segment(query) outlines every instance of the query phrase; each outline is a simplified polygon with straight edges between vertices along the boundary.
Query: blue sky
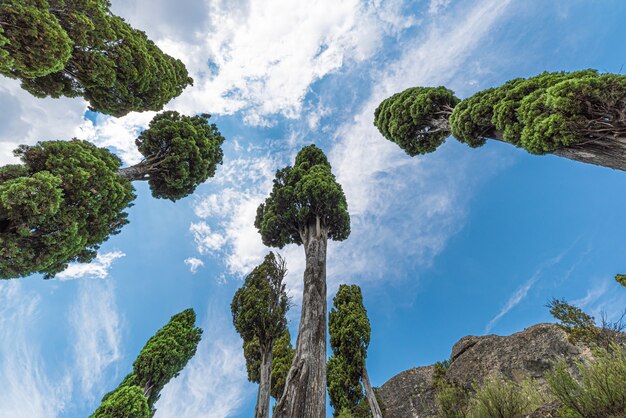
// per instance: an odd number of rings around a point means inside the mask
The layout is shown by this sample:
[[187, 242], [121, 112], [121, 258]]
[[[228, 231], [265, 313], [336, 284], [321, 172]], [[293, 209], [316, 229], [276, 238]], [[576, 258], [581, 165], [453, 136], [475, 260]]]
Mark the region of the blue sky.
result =
[[[239, 339], [230, 322], [229, 302], [244, 276], [267, 252], [252, 224], [256, 207], [268, 193], [275, 170], [291, 162], [300, 147], [313, 142], [325, 150], [346, 193], [352, 220], [352, 235], [347, 241], [330, 245], [328, 263], [329, 302], [340, 282], [361, 284], [373, 331], [368, 357], [369, 375], [376, 386], [401, 371], [447, 358], [454, 343], [464, 335], [509, 334], [550, 318], [544, 305], [552, 297], [565, 297], [597, 315], [602, 309], [614, 316], [626, 305], [626, 293], [612, 282], [615, 273], [626, 271], [623, 215], [626, 174], [550, 156], [538, 157], [499, 142], [473, 150], [451, 139], [434, 154], [413, 158], [380, 136], [372, 124], [374, 107], [384, 98], [407, 87], [447, 85], [461, 97], [516, 77], [532, 76], [542, 71], [592, 69], [619, 73], [626, 62], [624, 53], [626, 4], [619, 0], [550, 2], [487, 0], [375, 1], [185, 0], [173, 7], [167, 0], [112, 0], [114, 11], [148, 33], [164, 50], [184, 61], [197, 82], [167, 106], [188, 114], [209, 112], [226, 138], [224, 163], [214, 178], [201, 185], [193, 195], [176, 203], [153, 199], [144, 183], [136, 185], [138, 197], [130, 211], [130, 224], [103, 245], [99, 259], [88, 265], [75, 265], [52, 281], [36, 276], [0, 284], [0, 417], [84, 417], [93, 411], [102, 395], [119, 383], [146, 340], [175, 313], [192, 306], [205, 333], [197, 354], [182, 374], [164, 389], [156, 417], [250, 417], [253, 411], [257, 386], [247, 382]], [[114, 150], [128, 164], [138, 161], [133, 139], [154, 114], [135, 114], [119, 119], [87, 114], [82, 99], [41, 100], [30, 97], [14, 81], [2, 79], [0, 83], [0, 164], [11, 161], [10, 150], [20, 143], [77, 136]], [[296, 335], [304, 258], [302, 249], [294, 246], [282, 250], [289, 267], [288, 283], [295, 305], [290, 314], [291, 335]]]

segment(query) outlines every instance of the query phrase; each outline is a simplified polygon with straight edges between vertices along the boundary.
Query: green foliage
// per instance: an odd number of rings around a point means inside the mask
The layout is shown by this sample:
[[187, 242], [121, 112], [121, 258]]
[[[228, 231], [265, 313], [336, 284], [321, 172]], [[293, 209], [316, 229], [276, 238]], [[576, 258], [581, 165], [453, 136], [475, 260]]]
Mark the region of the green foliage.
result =
[[374, 124], [385, 138], [397, 144], [408, 154], [412, 156], [433, 152], [441, 145], [450, 134], [449, 126], [447, 122], [448, 117], [459, 101], [450, 90], [444, 87], [431, 88], [427, 87], [414, 87], [393, 95], [382, 102], [376, 110]]
[[131, 184], [116, 174], [121, 161], [105, 149], [98, 148], [84, 140], [42, 142], [34, 146], [22, 146], [15, 152], [23, 162], [22, 166], [13, 165], [0, 168], [0, 278], [16, 278], [39, 272], [50, 278], [65, 268], [70, 261], [87, 262], [94, 258], [99, 245], [111, 235], [115, 234], [127, 223], [125, 210], [134, 198]]
[[434, 365], [433, 376], [433, 380], [436, 387], [440, 383], [445, 382], [446, 377], [446, 373], [450, 366], [450, 361], [447, 359], [442, 361], [436, 362]]
[[347, 203], [341, 186], [337, 183], [324, 153], [314, 145], [304, 147], [298, 154], [294, 166], [289, 166], [277, 171], [272, 191], [266, 201], [258, 207], [254, 226], [259, 230], [264, 244], [268, 246], [281, 248], [290, 243], [303, 244], [302, 238], [307, 228], [315, 226], [317, 220], [331, 239], [339, 241], [346, 239], [350, 232], [350, 220], [347, 208]]
[[152, 337], [148, 341], [133, 364], [133, 371], [135, 375], [135, 384], [143, 388], [149, 392], [148, 403], [152, 409], [159, 396], [162, 389], [171, 379], [177, 376], [187, 363], [195, 354], [202, 332], [200, 328], [195, 327], [195, 312], [191, 308], [171, 317], [169, 322]]
[[561, 322], [559, 326], [567, 332], [570, 342], [575, 343], [581, 342], [587, 345], [593, 345], [598, 343], [599, 331], [595, 324], [595, 319], [577, 307], [569, 304], [563, 300], [554, 299], [546, 306], [550, 308], [551, 315]]
[[622, 274], [618, 274], [615, 276], [615, 280], [621, 285], [626, 287], [626, 275]]
[[10, 0], [3, 13], [0, 9], [0, 18], [6, 16], [10, 19], [22, 19], [20, 27], [28, 27], [28, 31], [19, 31], [12, 26], [2, 25], [0, 36], [0, 57], [8, 57], [7, 63], [0, 68], [1, 73], [7, 73], [20, 79], [23, 87], [37, 97], [83, 96], [90, 104], [93, 110], [121, 117], [131, 111], [160, 110], [170, 99], [179, 95], [186, 86], [192, 83], [182, 62], [165, 54], [141, 31], [134, 29], [122, 19], [111, 14], [109, 0], [30, 0], [22, 12], [11, 6], [18, 0]]
[[578, 363], [580, 378], [571, 372], [564, 361], [558, 362], [552, 370], [546, 374], [550, 392], [560, 401], [563, 406], [559, 413], [561, 418], [590, 418], [623, 417], [626, 412], [626, 364], [626, 348], [614, 345], [612, 350], [595, 350], [595, 359], [586, 364]]
[[91, 416], [91, 418], [147, 418], [151, 417], [151, 412], [146, 399], [141, 388], [134, 386], [125, 386], [118, 389], [111, 393]]
[[210, 177], [214, 176], [217, 165], [222, 163], [223, 153], [221, 147], [224, 139], [215, 125], [207, 123], [210, 116], [206, 114], [191, 117], [182, 115], [173, 111], [167, 111], [155, 116], [147, 129], [140, 134], [136, 141], [137, 147], [146, 159], [140, 166], [145, 174], [149, 175], [148, 181], [154, 197], [161, 198], [166, 198], [174, 201], [193, 193], [196, 187]]
[[623, 115], [626, 110], [626, 75], [600, 74], [594, 70], [570, 72], [545, 72], [534, 77], [513, 79], [499, 87], [483, 90], [458, 103], [450, 91], [442, 87], [436, 89], [419, 87], [406, 90], [383, 101], [375, 113], [375, 124], [385, 138], [397, 143], [410, 155], [432, 152], [441, 144], [450, 131], [460, 141], [472, 147], [482, 146], [489, 138], [498, 139], [525, 149], [532, 154], [551, 153], [561, 148], [574, 146], [589, 141], [600, 141], [625, 135], [626, 131], [623, 125]]
[[436, 382], [436, 390], [437, 388], [435, 399], [437, 405], [438, 415], [439, 418], [468, 418], [468, 413], [467, 409], [470, 396], [467, 390], [459, 386], [444, 379], [443, 379]]
[[283, 335], [274, 342], [272, 353], [273, 359], [271, 377], [271, 395], [277, 400], [281, 397], [284, 391], [287, 376], [295, 355], [295, 350], [291, 343], [291, 337], [288, 328], [285, 328]]
[[70, 57], [72, 49], [72, 42], [55, 17], [48, 9], [50, 5], [44, 0], [4, 0], [0, 5], [0, 74], [11, 77], [18, 77], [33, 78], [43, 76], [62, 69]]
[[363, 305], [361, 290], [358, 285], [340, 285], [336, 295], [333, 300], [333, 307], [329, 314], [329, 323], [330, 345], [334, 354], [329, 358], [327, 366], [327, 384], [331, 404], [337, 413], [345, 408], [354, 413], [360, 401], [364, 398], [361, 380], [366, 363], [367, 349], [369, 345], [371, 329], [367, 313]]
[[118, 387], [104, 396], [101, 405], [90, 418], [145, 418], [153, 416], [155, 412], [154, 405], [159, 398], [161, 390], [170, 380], [178, 375], [195, 353], [203, 331], [195, 326], [196, 315], [193, 309], [188, 309], [171, 317], [170, 321], [153, 336], [148, 341], [133, 364], [133, 371], [125, 377]]
[[531, 413], [546, 402], [546, 398], [542, 395], [536, 386], [529, 380], [519, 384], [499, 376], [493, 376], [486, 379], [480, 388], [476, 388], [476, 392], [470, 403], [469, 408], [468, 416], [472, 418], [522, 418]]

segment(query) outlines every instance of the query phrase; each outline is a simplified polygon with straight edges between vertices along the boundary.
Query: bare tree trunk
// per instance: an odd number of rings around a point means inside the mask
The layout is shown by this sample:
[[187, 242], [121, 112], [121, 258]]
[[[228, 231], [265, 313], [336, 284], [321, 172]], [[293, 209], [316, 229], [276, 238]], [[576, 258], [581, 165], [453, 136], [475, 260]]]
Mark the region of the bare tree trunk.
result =
[[318, 221], [310, 224], [302, 234], [306, 260], [306, 266], [304, 274], [304, 286], [301, 317], [297, 339], [295, 355], [287, 377], [283, 394], [276, 406], [273, 418], [325, 418], [326, 390], [326, 264], [327, 232], [325, 228], [321, 227]]
[[380, 407], [378, 403], [368, 375], [366, 366], [364, 365], [362, 373], [362, 381], [373, 418], [382, 418], [382, 413]]
[[255, 418], [269, 418], [269, 410], [270, 394], [271, 382], [272, 356], [272, 348], [270, 344], [268, 347], [263, 347], [261, 355], [260, 374], [260, 381], [258, 395], [255, 410]]
[[130, 181], [140, 181], [149, 179], [149, 175], [146, 171], [146, 167], [140, 163], [134, 166], [127, 167], [118, 169], [118, 175], [121, 177], [126, 179]]

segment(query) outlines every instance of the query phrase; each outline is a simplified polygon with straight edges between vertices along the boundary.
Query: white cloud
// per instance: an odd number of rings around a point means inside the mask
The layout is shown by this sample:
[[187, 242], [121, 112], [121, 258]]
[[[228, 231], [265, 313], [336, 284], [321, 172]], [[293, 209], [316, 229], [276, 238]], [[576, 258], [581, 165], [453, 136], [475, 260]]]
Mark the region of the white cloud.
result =
[[205, 222], [201, 221], [201, 222], [191, 224], [190, 229], [194, 237], [198, 250], [200, 254], [211, 254], [222, 250], [224, 245], [226, 242], [226, 238], [221, 234], [213, 232], [210, 226]]
[[77, 279], [85, 277], [93, 277], [103, 279], [109, 274], [109, 271], [114, 261], [125, 256], [124, 252], [118, 251], [98, 254], [95, 260], [89, 263], [78, 263], [70, 264], [68, 268], [55, 276], [57, 279], [64, 280], [68, 280]]
[[245, 361], [241, 347], [241, 341], [234, 333], [222, 309], [213, 309], [209, 307], [205, 320], [202, 326], [204, 332], [196, 354], [177, 378], [173, 379], [163, 390], [160, 399], [155, 406], [157, 410], [155, 418], [167, 417], [188, 418], [206, 417], [217, 418], [226, 418], [236, 413], [250, 392], [245, 369]]
[[430, 0], [429, 6], [428, 9], [428, 13], [431, 15], [435, 15], [446, 9], [449, 5], [451, 1], [452, 0]]
[[80, 281], [78, 297], [71, 309], [68, 320], [74, 334], [75, 375], [80, 387], [80, 391], [85, 399], [93, 400], [95, 396], [100, 397], [103, 392], [102, 387], [104, 375], [108, 368], [121, 359], [121, 319], [116, 305], [114, 288], [112, 282], [97, 280]]
[[527, 297], [528, 293], [540, 278], [545, 270], [560, 263], [563, 258], [570, 250], [577, 240], [568, 249], [554, 257], [546, 260], [540, 265], [526, 282], [519, 288], [515, 291], [513, 295], [509, 298], [500, 311], [485, 327], [485, 333], [489, 333], [498, 322]]
[[198, 258], [190, 257], [186, 259], [185, 258], [184, 263], [188, 266], [189, 266], [191, 273], [194, 274], [197, 272], [200, 267], [204, 266], [204, 262]]
[[15, 418], [55, 418], [64, 408], [71, 397], [72, 389], [71, 378], [67, 375], [62, 375], [55, 378], [48, 375], [41, 353], [41, 347], [32, 337], [31, 332], [39, 320], [40, 297], [34, 293], [24, 291], [21, 283], [14, 281], [6, 281], [0, 285], [0, 364], [0, 416]]

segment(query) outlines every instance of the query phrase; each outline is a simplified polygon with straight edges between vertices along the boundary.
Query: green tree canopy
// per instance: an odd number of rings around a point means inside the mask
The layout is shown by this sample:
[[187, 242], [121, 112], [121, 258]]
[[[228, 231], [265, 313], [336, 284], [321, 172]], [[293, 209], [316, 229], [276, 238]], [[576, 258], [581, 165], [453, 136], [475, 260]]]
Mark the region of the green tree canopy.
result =
[[203, 331], [195, 326], [196, 316], [193, 309], [188, 309], [171, 317], [170, 321], [154, 335], [148, 341], [133, 364], [133, 370], [120, 384], [117, 388], [104, 396], [101, 405], [90, 418], [141, 418], [154, 416], [154, 404], [159, 399], [161, 390], [170, 380], [178, 375], [195, 353]]
[[329, 238], [339, 241], [346, 239], [350, 232], [350, 220], [347, 208], [347, 203], [341, 185], [337, 183], [331, 171], [331, 167], [324, 153], [314, 145], [303, 147], [298, 154], [293, 167], [289, 166], [277, 171], [272, 191], [266, 201], [258, 207], [255, 223], [265, 245], [281, 248], [290, 243], [302, 244], [305, 229], [319, 222], [319, 226], [327, 231]]
[[0, 74], [11, 77], [16, 77], [34, 78], [43, 76], [63, 69], [71, 55], [73, 43], [54, 15], [50, 12], [48, 3], [44, 0], [4, 0], [0, 5]]
[[22, 146], [15, 152], [23, 162], [22, 166], [11, 165], [0, 168], [0, 278], [12, 278], [40, 272], [50, 277], [64, 269], [69, 262], [87, 262], [94, 258], [99, 245], [111, 235], [118, 233], [127, 222], [125, 210], [135, 197], [130, 183], [116, 174], [121, 161], [109, 152], [83, 140], [41, 142], [34, 146]]
[[137, 386], [125, 386], [119, 388], [110, 394], [101, 404], [90, 418], [151, 418], [151, 412], [146, 399], [141, 388]]
[[217, 165], [221, 164], [223, 155], [221, 147], [224, 139], [215, 125], [207, 123], [211, 115], [205, 114], [191, 117], [182, 115], [173, 111], [167, 111], [155, 116], [150, 123], [149, 128], [143, 131], [136, 140], [136, 144], [144, 159], [141, 163], [127, 170], [122, 170], [130, 180], [148, 180], [154, 198], [166, 198], [174, 201], [193, 193], [196, 187], [214, 175]]
[[107, 150], [77, 139], [69, 141], [45, 141], [33, 146], [20, 146], [15, 152], [23, 164], [0, 167], [0, 278], [16, 278], [39, 272], [48, 278], [65, 269], [70, 262], [88, 262], [94, 258], [99, 247], [111, 235], [118, 233], [127, 222], [126, 209], [135, 197], [130, 180], [148, 180], [154, 196], [176, 200], [192, 193], [197, 185], [214, 175], [216, 166], [222, 162], [221, 145], [224, 139], [214, 124], [207, 123], [208, 115], [189, 117], [173, 112], [165, 112], [156, 116], [148, 129], [141, 134], [136, 143], [147, 158], [137, 165], [120, 169], [121, 160]]
[[0, 73], [20, 79], [24, 88], [36, 97], [84, 97], [90, 104], [92, 110], [121, 117], [131, 111], [160, 110], [171, 99], [179, 95], [186, 86], [193, 83], [183, 63], [164, 53], [141, 31], [134, 29], [121, 18], [111, 14], [109, 0], [30, 0], [25, 1], [9, 0], [0, 9], [0, 58], [6, 58], [0, 66]]
[[[410, 155], [422, 154], [434, 151], [450, 132], [460, 141], [472, 147], [482, 146], [487, 139], [496, 139], [523, 148], [533, 154], [553, 153], [576, 160], [625, 169], [620, 156], [621, 142], [626, 136], [626, 76], [613, 74], [601, 74], [594, 70], [570, 72], [545, 72], [534, 77], [513, 79], [499, 87], [483, 90], [464, 100], [458, 101], [449, 90], [442, 87], [434, 88], [412, 88], [384, 100], [376, 110], [374, 123], [385, 138], [398, 144]], [[601, 155], [600, 148], [609, 149], [609, 155]], [[591, 155], [584, 156], [581, 149]]]

